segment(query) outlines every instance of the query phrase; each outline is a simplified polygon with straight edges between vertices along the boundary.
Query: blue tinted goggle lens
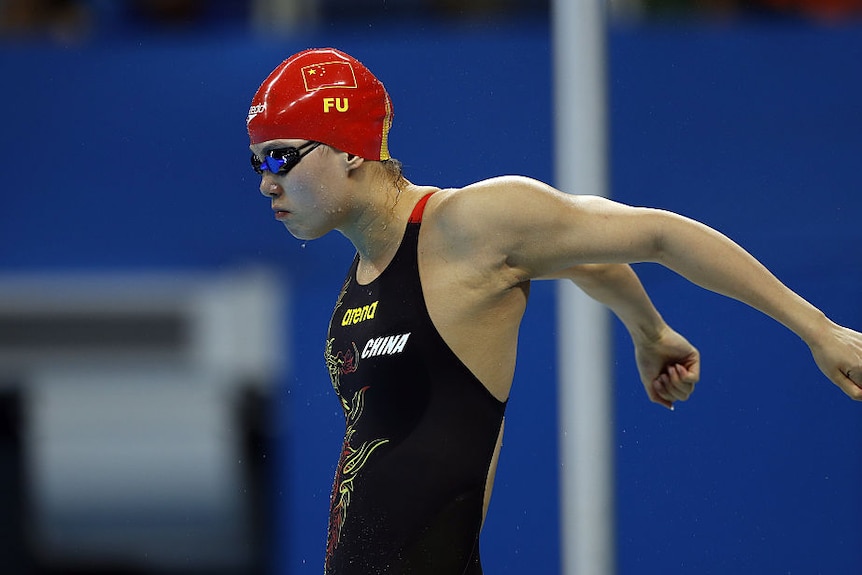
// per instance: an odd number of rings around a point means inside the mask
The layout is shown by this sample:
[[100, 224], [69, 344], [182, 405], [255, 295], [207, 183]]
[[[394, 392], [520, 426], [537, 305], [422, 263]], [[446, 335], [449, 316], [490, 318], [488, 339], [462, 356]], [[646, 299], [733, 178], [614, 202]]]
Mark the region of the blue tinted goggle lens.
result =
[[300, 162], [302, 158], [316, 148], [321, 143], [311, 141], [299, 147], [288, 147], [275, 149], [268, 151], [264, 157], [260, 158], [254, 154], [251, 155], [251, 164], [254, 170], [258, 174], [262, 174], [266, 169], [274, 174], [282, 175], [287, 173]]

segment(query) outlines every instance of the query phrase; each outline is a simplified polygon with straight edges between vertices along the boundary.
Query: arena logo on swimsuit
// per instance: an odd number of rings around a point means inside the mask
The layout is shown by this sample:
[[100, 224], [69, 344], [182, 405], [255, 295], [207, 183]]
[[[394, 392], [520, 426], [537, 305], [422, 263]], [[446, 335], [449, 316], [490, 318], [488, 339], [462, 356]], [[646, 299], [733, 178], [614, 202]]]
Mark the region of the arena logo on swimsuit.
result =
[[362, 359], [384, 355], [393, 355], [397, 353], [401, 353], [404, 349], [411, 332], [403, 334], [373, 338], [367, 341], [363, 349], [361, 356]]
[[379, 300], [361, 307], [353, 308], [346, 310], [341, 322], [341, 326], [345, 326], [357, 324], [367, 320], [374, 319]]

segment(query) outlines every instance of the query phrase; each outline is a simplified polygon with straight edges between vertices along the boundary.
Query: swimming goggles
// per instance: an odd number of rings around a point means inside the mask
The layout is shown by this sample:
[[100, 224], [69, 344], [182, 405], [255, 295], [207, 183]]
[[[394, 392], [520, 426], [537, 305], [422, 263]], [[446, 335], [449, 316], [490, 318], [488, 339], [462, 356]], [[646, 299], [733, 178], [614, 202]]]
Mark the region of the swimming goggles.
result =
[[283, 175], [287, 173], [299, 163], [303, 157], [320, 145], [320, 142], [310, 141], [298, 147], [286, 147], [269, 150], [262, 159], [253, 153], [250, 160], [252, 167], [257, 174], [262, 174], [266, 170], [276, 175]]

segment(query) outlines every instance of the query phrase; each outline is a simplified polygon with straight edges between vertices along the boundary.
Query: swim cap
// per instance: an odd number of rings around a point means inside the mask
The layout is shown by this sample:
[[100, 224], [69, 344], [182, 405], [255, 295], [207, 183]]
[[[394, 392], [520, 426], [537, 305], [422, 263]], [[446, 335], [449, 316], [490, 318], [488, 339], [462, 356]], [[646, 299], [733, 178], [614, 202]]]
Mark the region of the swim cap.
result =
[[332, 48], [306, 50], [296, 54], [281, 63], [263, 82], [254, 96], [247, 118], [247, 128], [251, 144], [278, 139], [301, 139], [317, 141], [369, 160], [385, 160], [390, 158], [388, 147], [388, 135], [393, 115], [391, 100], [383, 85], [362, 63], [345, 53]]

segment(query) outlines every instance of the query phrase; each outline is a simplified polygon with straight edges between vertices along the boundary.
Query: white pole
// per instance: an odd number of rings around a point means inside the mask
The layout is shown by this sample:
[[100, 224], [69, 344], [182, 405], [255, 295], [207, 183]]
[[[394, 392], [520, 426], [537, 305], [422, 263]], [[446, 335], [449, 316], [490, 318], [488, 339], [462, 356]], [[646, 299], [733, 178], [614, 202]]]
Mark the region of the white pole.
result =
[[[611, 575], [615, 572], [612, 425], [612, 377], [610, 363], [610, 323], [607, 311], [568, 282], [561, 282], [558, 291], [558, 337], [562, 567], [564, 575]], [[551, 11], [554, 55], [555, 105], [556, 186], [567, 192], [607, 196], [607, 152], [605, 68], [605, 8], [601, 0], [553, 0]]]

